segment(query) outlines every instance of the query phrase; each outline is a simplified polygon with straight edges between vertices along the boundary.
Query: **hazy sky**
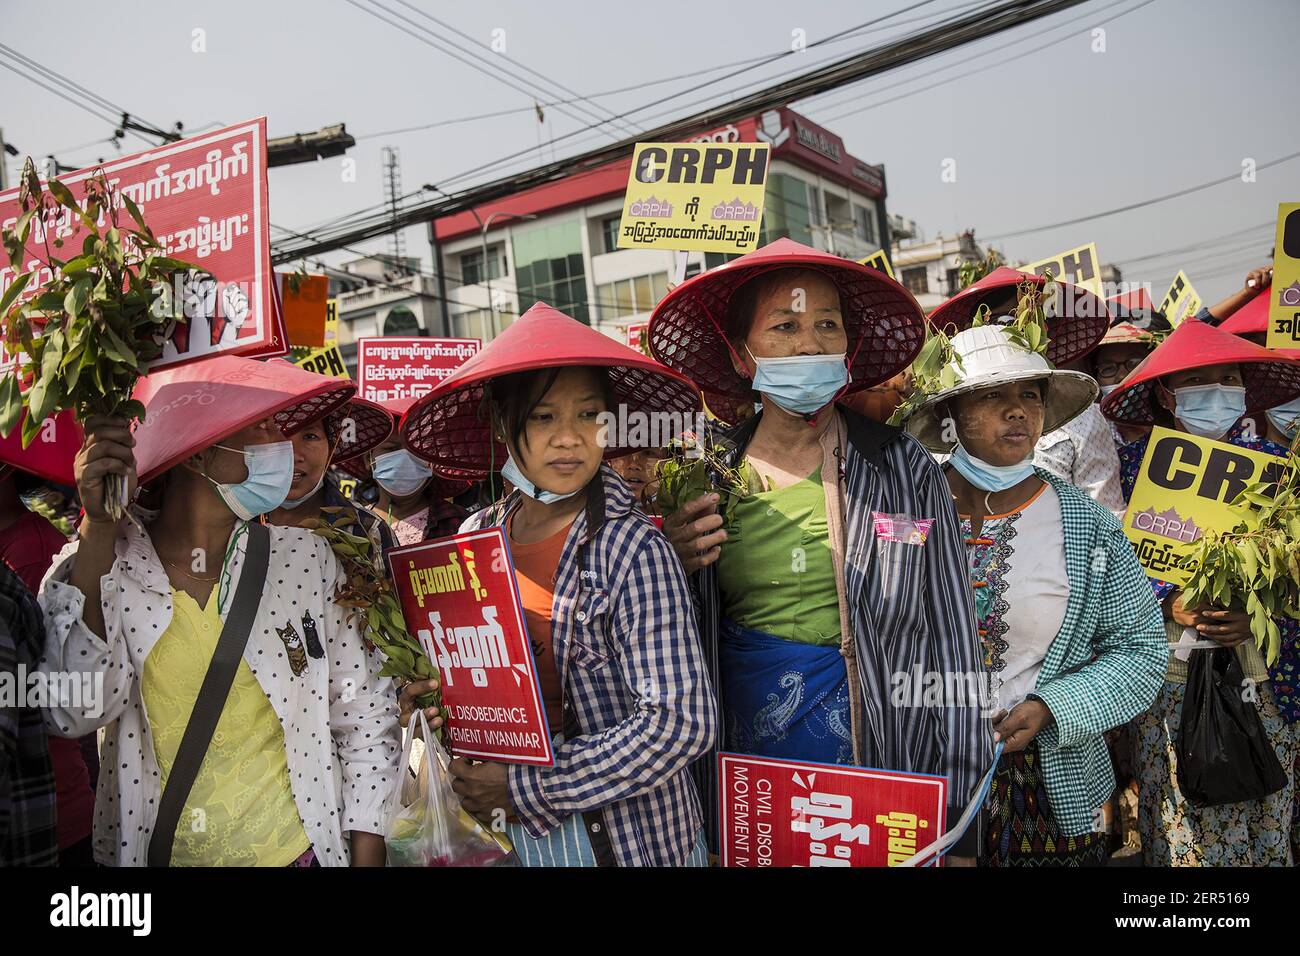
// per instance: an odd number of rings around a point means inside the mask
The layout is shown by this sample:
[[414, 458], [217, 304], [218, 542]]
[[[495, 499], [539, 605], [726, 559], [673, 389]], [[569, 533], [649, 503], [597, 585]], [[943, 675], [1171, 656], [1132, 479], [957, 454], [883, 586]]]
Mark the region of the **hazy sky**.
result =
[[[978, 7], [969, 0], [878, 0], [791, 4], [769, 0], [641, 3], [390, 0], [228, 0], [216, 3], [61, 0], [56, 5], [0, 0], [0, 42], [155, 124], [183, 121], [189, 130], [266, 114], [271, 137], [343, 122], [355, 137], [356, 182], [344, 182], [339, 158], [270, 171], [272, 221], [299, 230], [382, 201], [381, 147], [400, 146], [404, 189], [435, 183], [517, 150], [533, 149], [513, 170], [540, 162], [533, 94], [510, 89], [361, 10], [446, 32], [415, 11], [424, 10], [486, 45], [504, 40], [506, 57], [480, 48], [475, 61], [504, 64], [527, 89], [542, 83], [524, 65], [584, 96], [634, 86], [595, 101], [618, 114], [678, 92], [681, 96], [629, 117], [638, 130], [729, 98], [728, 92], [863, 49], [934, 21], [951, 9]], [[1116, 215], [1026, 235], [1022, 231], [1123, 206], [1241, 172], [1243, 159], [1264, 163], [1300, 150], [1300, 99], [1294, 86], [1298, 0], [1091, 0], [1081, 6], [909, 67], [792, 106], [841, 135], [852, 154], [887, 167], [889, 211], [914, 219], [929, 236], [974, 227], [977, 238], [1016, 233], [996, 242], [1013, 259], [1035, 259], [1090, 241], [1131, 280], [1150, 282], [1158, 298], [1180, 266], [1210, 302], [1238, 287], [1247, 269], [1266, 262], [1278, 202], [1300, 200], [1300, 159], [1259, 171], [1255, 183], [1236, 181]], [[113, 154], [110, 125], [4, 69], [0, 123], [6, 139], [27, 154], [55, 153], [64, 164], [85, 165]], [[730, 69], [650, 87], [651, 81], [789, 50], [798, 30], [811, 42], [904, 8], [891, 24], [714, 83]], [[540, 134], [543, 140], [586, 126], [552, 106]], [[553, 145], [558, 158], [615, 137], [588, 132]], [[509, 110], [508, 115], [403, 134], [391, 130]], [[407, 252], [429, 259], [425, 231], [406, 230]], [[944, 160], [955, 159], [956, 183], [941, 182]], [[1104, 28], [1104, 52], [1095, 52], [1094, 28]], [[127, 138], [126, 152], [145, 148], [142, 140]], [[197, 29], [207, 51], [195, 52]]]

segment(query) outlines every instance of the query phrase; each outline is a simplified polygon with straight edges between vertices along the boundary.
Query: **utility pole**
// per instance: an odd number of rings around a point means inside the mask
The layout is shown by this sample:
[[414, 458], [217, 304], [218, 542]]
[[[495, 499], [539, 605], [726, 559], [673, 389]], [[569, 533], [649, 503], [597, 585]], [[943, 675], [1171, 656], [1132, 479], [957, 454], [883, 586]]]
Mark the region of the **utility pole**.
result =
[[384, 146], [383, 150], [384, 190], [385, 202], [389, 207], [395, 229], [390, 233], [390, 250], [394, 265], [400, 269], [404, 269], [404, 236], [402, 228], [397, 225], [398, 204], [402, 194], [401, 187], [400, 153], [397, 146]]

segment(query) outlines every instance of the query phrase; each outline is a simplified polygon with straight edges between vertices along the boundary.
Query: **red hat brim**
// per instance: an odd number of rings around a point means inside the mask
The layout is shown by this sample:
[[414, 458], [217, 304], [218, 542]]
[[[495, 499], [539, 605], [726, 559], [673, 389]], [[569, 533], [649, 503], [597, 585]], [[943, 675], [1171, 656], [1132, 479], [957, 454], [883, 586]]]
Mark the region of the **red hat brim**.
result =
[[[71, 411], [64, 412], [55, 417], [51, 426], [48, 420], [29, 446], [24, 449], [21, 443], [21, 426], [28, 413], [24, 410], [17, 424], [7, 438], [0, 438], [0, 463], [53, 482], [68, 486], [75, 485], [74, 460], [84, 440], [83, 432]], [[46, 435], [52, 440], [46, 441]]]
[[138, 380], [133, 397], [144, 404], [147, 414], [135, 429], [137, 470], [142, 484], [231, 433], [273, 416], [287, 436], [345, 404], [356, 391], [353, 382], [314, 374], [289, 363], [270, 363], [225, 354], [154, 372]]
[[[1057, 282], [1061, 288], [1062, 314], [1048, 318], [1049, 341], [1045, 357], [1055, 366], [1060, 367], [1086, 356], [1101, 342], [1110, 325], [1110, 315], [1103, 300], [1087, 290], [1067, 283]], [[959, 332], [969, 328], [979, 307], [997, 296], [1027, 280], [1043, 286], [1047, 278], [1007, 267], [1000, 267], [938, 306], [929, 316], [929, 322], [936, 328], [946, 332], [951, 325]]]
[[709, 411], [728, 424], [740, 421], [755, 400], [751, 381], [737, 373], [724, 332], [725, 317], [732, 297], [741, 286], [762, 273], [783, 268], [809, 269], [825, 274], [839, 290], [844, 327], [848, 338], [849, 384], [844, 395], [867, 389], [891, 378], [909, 366], [925, 340], [924, 314], [914, 298], [902, 285], [876, 269], [783, 238], [693, 278], [669, 292], [653, 312], [647, 332], [651, 353], [664, 365], [692, 379], [703, 392]]
[[1262, 334], [1268, 332], [1271, 291], [1271, 286], [1266, 286], [1255, 297], [1234, 312], [1217, 327], [1222, 331], [1237, 335]]
[[[606, 368], [615, 406], [624, 406], [629, 413], [667, 412], [680, 415], [687, 428], [693, 427], [693, 416], [701, 409], [699, 392], [689, 379], [644, 355], [539, 301], [432, 391], [414, 402], [398, 427], [404, 445], [446, 477], [477, 478], [505, 463], [507, 448], [493, 438], [482, 408], [484, 386], [493, 379], [520, 371], [577, 366]], [[611, 442], [604, 457], [611, 458], [636, 449]]]
[[1300, 396], [1300, 361], [1284, 356], [1193, 318], [1185, 320], [1100, 403], [1103, 415], [1115, 423], [1129, 425], [1154, 425], [1154, 392], [1157, 382], [1165, 376], [1194, 368], [1225, 364], [1240, 364], [1246, 393], [1246, 414], [1256, 414]]

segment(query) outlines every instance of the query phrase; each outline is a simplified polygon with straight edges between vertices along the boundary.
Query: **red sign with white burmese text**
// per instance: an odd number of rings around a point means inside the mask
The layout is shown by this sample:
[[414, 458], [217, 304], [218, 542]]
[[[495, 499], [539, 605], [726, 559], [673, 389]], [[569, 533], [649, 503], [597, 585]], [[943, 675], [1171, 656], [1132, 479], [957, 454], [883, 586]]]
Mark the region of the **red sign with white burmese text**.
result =
[[[160, 335], [164, 353], [150, 364], [151, 370], [223, 353], [256, 356], [280, 355], [287, 351], [281, 320], [272, 304], [272, 274], [267, 206], [266, 122], [264, 117], [89, 167], [59, 178], [79, 200], [84, 198], [86, 181], [101, 167], [115, 196], [130, 196], [167, 255], [196, 265], [198, 272], [181, 278], [175, 291], [184, 319], [167, 323]], [[67, 209], [34, 218], [22, 270], [37, 272], [21, 299], [33, 297], [54, 277], [49, 258], [70, 259], [80, 251], [85, 231]], [[0, 226], [12, 229], [21, 213], [17, 188], [0, 194]], [[16, 279], [18, 273], [5, 261], [0, 269], [0, 294]], [[123, 233], [137, 227], [118, 198], [117, 222]], [[100, 229], [106, 228], [108, 212], [101, 212]]]
[[553, 753], [534, 659], [528, 639], [518, 588], [504, 534], [498, 527], [388, 550], [386, 556], [409, 633], [414, 634], [439, 672], [444, 704], [448, 710], [447, 735], [451, 750], [456, 756], [538, 765], [553, 765]]
[[943, 777], [722, 753], [719, 758], [720, 817], [722, 865], [733, 867], [894, 867], [944, 835], [947, 785]]
[[357, 379], [359, 396], [370, 401], [382, 402], [423, 397], [481, 349], [481, 339], [413, 337], [364, 337], [357, 340]]

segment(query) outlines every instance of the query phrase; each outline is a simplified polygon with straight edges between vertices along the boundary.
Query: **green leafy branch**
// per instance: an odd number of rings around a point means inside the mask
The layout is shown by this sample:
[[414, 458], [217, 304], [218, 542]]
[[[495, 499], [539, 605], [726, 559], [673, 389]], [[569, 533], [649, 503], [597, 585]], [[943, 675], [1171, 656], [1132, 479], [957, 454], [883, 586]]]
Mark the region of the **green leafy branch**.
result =
[[965, 370], [960, 356], [956, 351], [950, 336], [943, 330], [927, 326], [926, 340], [909, 369], [912, 388], [908, 395], [889, 419], [889, 425], [901, 425], [931, 396], [958, 383], [958, 373]]
[[[0, 298], [5, 350], [16, 359], [12, 371], [0, 378], [0, 435], [8, 436], [22, 418], [22, 445], [28, 446], [49, 416], [71, 409], [81, 422], [96, 414], [143, 420], [145, 409], [131, 397], [138, 378], [162, 351], [160, 330], [175, 317], [171, 282], [175, 273], [195, 267], [167, 256], [129, 195], [115, 195], [102, 169], [87, 179], [85, 201], [78, 201], [67, 186], [52, 178], [43, 187], [29, 156], [24, 165], [19, 195], [20, 214], [12, 228], [0, 231], [0, 242], [17, 277]], [[63, 237], [49, 238], [57, 222], [66, 217], [72, 224], [71, 238], [85, 234], [77, 253], [65, 259], [54, 253], [66, 244]], [[111, 476], [105, 504], [118, 516], [125, 511], [126, 486], [122, 476]], [[22, 272], [33, 227], [39, 226], [47, 256]], [[24, 301], [19, 299], [47, 263], [54, 276]], [[135, 228], [119, 228], [117, 198], [131, 217]]]
[[[1038, 353], [1045, 356], [1050, 339], [1045, 305], [1056, 295], [1057, 283], [1049, 271], [1045, 276], [1046, 281], [1040, 285], [1028, 279], [1018, 284], [1012, 322], [998, 327], [1004, 329], [1013, 345], [1025, 351]], [[978, 307], [972, 322], [972, 328], [990, 324], [991, 310], [986, 303]]]
[[735, 449], [723, 443], [710, 443], [689, 432], [669, 444], [667, 457], [658, 462], [656, 470], [659, 481], [657, 500], [664, 514], [671, 514], [688, 502], [702, 495], [714, 492], [719, 493], [719, 512], [728, 522], [732, 505], [749, 494], [749, 483], [738, 469], [727, 465], [726, 458]]
[[1251, 616], [1251, 633], [1270, 666], [1280, 655], [1281, 635], [1276, 617], [1283, 616], [1300, 621], [1300, 466], [1297, 461], [1299, 435], [1292, 443], [1285, 468], [1279, 481], [1254, 483], [1242, 491], [1231, 505], [1251, 510], [1230, 532], [1206, 532], [1186, 563], [1193, 570], [1182, 591], [1186, 607], [1214, 606], [1246, 612]]
[[[340, 507], [323, 508], [327, 518], [309, 520], [306, 526], [329, 544], [344, 571], [345, 581], [339, 583], [335, 596], [336, 603], [349, 609], [349, 620], [364, 624], [363, 637], [367, 644], [380, 650], [386, 659], [379, 674], [411, 681], [422, 681], [437, 677], [438, 671], [425, 654], [418, 641], [408, 631], [392, 584], [385, 572], [380, 547], [371, 537], [351, 533], [357, 519], [351, 509]], [[442, 706], [440, 690], [417, 698], [416, 705], [422, 709]], [[443, 709], [444, 721], [448, 713]]]

